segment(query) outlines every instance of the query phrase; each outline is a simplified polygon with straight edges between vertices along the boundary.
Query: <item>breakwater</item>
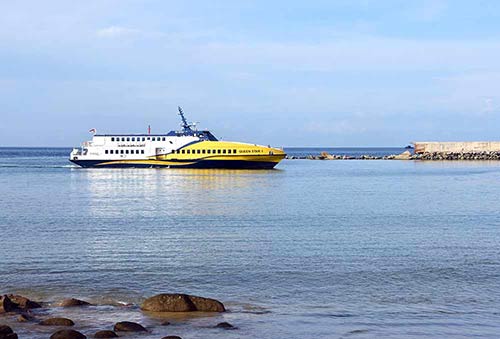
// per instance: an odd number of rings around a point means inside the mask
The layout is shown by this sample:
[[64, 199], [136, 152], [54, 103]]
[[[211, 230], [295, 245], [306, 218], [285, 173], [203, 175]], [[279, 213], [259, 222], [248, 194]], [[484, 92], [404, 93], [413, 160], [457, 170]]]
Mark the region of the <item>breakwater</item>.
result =
[[285, 159], [331, 160], [411, 160], [434, 161], [442, 161], [451, 160], [465, 161], [470, 160], [474, 161], [485, 160], [500, 160], [500, 151], [478, 152], [429, 152], [416, 154], [412, 154], [409, 150], [399, 154], [393, 154], [380, 156], [368, 154], [356, 155], [357, 156], [349, 155], [337, 155], [326, 152], [322, 152], [318, 155], [311, 154], [303, 156], [288, 155]]

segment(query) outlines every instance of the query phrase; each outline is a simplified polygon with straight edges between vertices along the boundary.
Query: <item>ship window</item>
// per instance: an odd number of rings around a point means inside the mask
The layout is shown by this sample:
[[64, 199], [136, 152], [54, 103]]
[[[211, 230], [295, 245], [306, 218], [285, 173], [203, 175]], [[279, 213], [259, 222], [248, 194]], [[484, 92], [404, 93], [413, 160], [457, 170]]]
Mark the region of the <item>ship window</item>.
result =
[[129, 154], [129, 150], [128, 149], [124, 152], [127, 154]]
[[181, 150], [181, 153], [184, 154], [185, 154], [185, 150]]
[[233, 153], [236, 154], [237, 152], [236, 148], [235, 150], [234, 148]]
[[141, 154], [144, 154], [144, 150], [141, 150]]
[[187, 154], [190, 154], [192, 152], [189, 150], [187, 150]]
[[166, 138], [164, 137], [162, 137], [162, 141], [166, 141]]
[[206, 150], [204, 148], [202, 151], [202, 154], [205, 154], [206, 152]]
[[212, 154], [216, 154], [216, 150], [214, 148], [212, 151]]
[[[122, 136], [121, 141], [125, 141], [125, 138], [123, 137]], [[119, 139], [119, 138], [118, 137], [118, 139]]]
[[130, 137], [128, 137], [127, 136], [126, 141], [130, 141]]
[[223, 152], [221, 153], [226, 154], [226, 149], [225, 149], [221, 151]]
[[196, 152], [198, 154], [202, 153], [200, 152], [202, 151], [198, 149]]
[[227, 151], [229, 155], [230, 153], [231, 155], [231, 149], [230, 149]]
[[112, 136], [111, 141], [114, 142], [114, 137], [113, 138]]
[[124, 154], [124, 150], [123, 149], [119, 151], [121, 152], [119, 153]]
[[142, 137], [142, 141], [145, 141], [145, 137]]
[[109, 153], [112, 154], [113, 154], [113, 150], [110, 150]]
[[135, 137], [133, 137], [132, 136], [131, 141], [135, 141]]
[[105, 154], [108, 154], [110, 152], [107, 150], [105, 150]]
[[147, 137], [148, 142], [150, 139], [150, 137]]
[[219, 148], [217, 151], [218, 154], [221, 154], [221, 150]]

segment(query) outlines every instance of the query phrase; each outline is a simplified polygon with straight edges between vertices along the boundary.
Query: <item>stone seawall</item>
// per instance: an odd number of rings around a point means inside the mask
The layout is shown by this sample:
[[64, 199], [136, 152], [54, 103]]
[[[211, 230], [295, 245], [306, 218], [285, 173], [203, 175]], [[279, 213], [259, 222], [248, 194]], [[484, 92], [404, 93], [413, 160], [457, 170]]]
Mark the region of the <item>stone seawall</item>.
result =
[[418, 154], [412, 154], [408, 151], [402, 152], [404, 153], [383, 156], [363, 155], [358, 156], [332, 155], [326, 152], [321, 152], [321, 155], [293, 156], [287, 156], [286, 159], [296, 159], [319, 160], [411, 160], [434, 161], [457, 161], [500, 160], [500, 152], [430, 152]]

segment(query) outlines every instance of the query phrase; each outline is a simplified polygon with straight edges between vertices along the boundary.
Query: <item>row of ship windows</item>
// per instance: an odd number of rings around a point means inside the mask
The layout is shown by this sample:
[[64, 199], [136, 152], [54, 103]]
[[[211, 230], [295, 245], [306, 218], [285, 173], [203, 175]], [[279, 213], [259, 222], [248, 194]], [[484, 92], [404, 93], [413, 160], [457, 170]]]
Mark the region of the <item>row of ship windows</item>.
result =
[[232, 149], [225, 150], [227, 149], [206, 149], [188, 150], [183, 149], [181, 150], [172, 150], [173, 155], [174, 154], [236, 154], [237, 150], [236, 149], [230, 150]]
[[126, 150], [120, 149], [122, 150], [105, 150], [105, 154], [139, 154], [143, 154], [145, 153], [144, 150]]
[[130, 142], [131, 140], [132, 142], [139, 141], [144, 141], [148, 140], [155, 141], [166, 141], [166, 137], [123, 137], [111, 137], [111, 140], [112, 142], [117, 141], [117, 142], [122, 141], [126, 141]]
[[[200, 149], [195, 150], [184, 149], [180, 150], [172, 150], [172, 154], [236, 154], [238, 150], [234, 149], [232, 150], [230, 149], [226, 150], [226, 149], [204, 149], [200, 150]], [[138, 150], [133, 150], [125, 149], [127, 150], [120, 149], [122, 150], [105, 150], [105, 154], [143, 154], [145, 153], [143, 149], [142, 150], [136, 149]]]

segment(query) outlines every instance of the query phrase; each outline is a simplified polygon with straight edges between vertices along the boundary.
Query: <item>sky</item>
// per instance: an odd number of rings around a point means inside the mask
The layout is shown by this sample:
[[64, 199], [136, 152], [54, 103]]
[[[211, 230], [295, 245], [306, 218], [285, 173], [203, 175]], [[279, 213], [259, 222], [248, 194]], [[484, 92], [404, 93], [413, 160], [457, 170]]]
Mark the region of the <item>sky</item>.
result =
[[96, 0], [76, 1], [0, 0], [0, 146], [76, 146], [90, 138], [89, 129], [96, 128], [99, 133], [145, 133], [149, 124], [154, 134], [179, 128], [178, 105], [182, 106], [188, 118], [223, 139], [281, 146], [403, 146], [413, 141], [446, 140], [500, 140], [500, 1], [463, 0], [382, 0], [238, 1]]

